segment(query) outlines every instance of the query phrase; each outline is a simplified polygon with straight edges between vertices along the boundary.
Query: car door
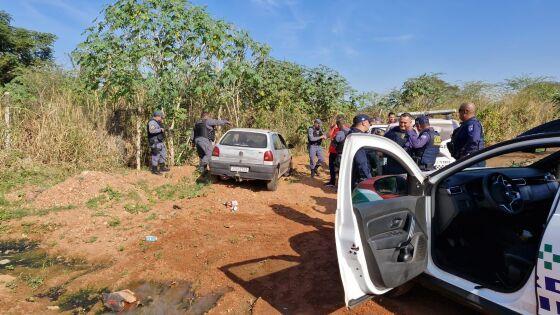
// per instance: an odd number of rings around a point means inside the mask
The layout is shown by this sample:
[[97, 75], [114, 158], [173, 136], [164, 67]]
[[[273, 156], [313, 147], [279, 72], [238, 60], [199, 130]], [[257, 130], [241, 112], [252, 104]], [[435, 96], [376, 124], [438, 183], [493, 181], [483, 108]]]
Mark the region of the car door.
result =
[[280, 174], [282, 174], [286, 171], [287, 167], [286, 168], [287, 162], [286, 164], [287, 154], [287, 149], [283, 144], [278, 134], [274, 133], [272, 135], [273, 140], [273, 144], [275, 151], [275, 155], [277, 153], [280, 172]]
[[559, 192], [556, 197], [551, 214], [548, 220], [546, 228], [540, 245], [536, 267], [536, 290], [537, 312], [540, 314], [560, 314], [560, 211]]
[[284, 160], [284, 171], [288, 171], [290, 167], [291, 157], [290, 151], [288, 146], [285, 140], [281, 134], [278, 134], [279, 139], [281, 143], [283, 152]]
[[[344, 288], [346, 306], [353, 307], [373, 295], [382, 294], [393, 288], [403, 284], [425, 271], [428, 256], [426, 223], [425, 198], [423, 188], [424, 176], [410, 156], [394, 142], [384, 137], [362, 134], [351, 134], [347, 139], [342, 153], [338, 187], [337, 206], [335, 225], [335, 237], [339, 267]], [[406, 194], [388, 199], [379, 198], [371, 201], [356, 203], [352, 200], [358, 186], [353, 187], [353, 170], [354, 158], [358, 150], [366, 150], [375, 154], [383, 155], [387, 158], [391, 158], [400, 163], [407, 172], [406, 178], [408, 189]]]

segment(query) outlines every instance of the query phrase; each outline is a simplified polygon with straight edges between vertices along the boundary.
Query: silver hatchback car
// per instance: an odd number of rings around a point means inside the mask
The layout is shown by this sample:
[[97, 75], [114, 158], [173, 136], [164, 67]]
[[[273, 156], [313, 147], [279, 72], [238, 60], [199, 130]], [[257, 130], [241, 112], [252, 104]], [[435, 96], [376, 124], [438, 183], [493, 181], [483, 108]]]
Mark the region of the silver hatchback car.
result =
[[209, 166], [211, 174], [223, 178], [233, 178], [239, 181], [244, 180], [263, 180], [267, 182], [267, 189], [273, 191], [277, 189], [278, 180], [280, 176], [289, 175], [292, 169], [292, 159], [289, 148], [284, 139], [279, 133], [267, 130], [247, 128], [235, 128], [226, 132], [214, 148]]

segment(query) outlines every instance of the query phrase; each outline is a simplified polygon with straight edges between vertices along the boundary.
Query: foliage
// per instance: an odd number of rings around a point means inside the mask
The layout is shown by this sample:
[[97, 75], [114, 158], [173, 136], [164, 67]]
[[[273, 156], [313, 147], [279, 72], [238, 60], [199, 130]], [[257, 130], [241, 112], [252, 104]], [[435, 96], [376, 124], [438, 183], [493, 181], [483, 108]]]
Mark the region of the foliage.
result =
[[8, 83], [17, 75], [17, 71], [22, 68], [47, 62], [52, 61], [53, 53], [52, 46], [56, 38], [53, 34], [39, 32], [11, 26], [11, 16], [4, 11], [0, 11], [0, 85]]

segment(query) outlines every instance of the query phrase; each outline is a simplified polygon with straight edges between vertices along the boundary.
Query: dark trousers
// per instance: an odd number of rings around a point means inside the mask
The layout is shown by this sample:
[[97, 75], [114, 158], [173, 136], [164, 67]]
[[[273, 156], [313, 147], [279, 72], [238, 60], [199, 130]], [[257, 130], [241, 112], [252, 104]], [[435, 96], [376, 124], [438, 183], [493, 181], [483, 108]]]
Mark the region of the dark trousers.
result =
[[337, 163], [338, 154], [334, 153], [329, 153], [329, 163], [330, 179], [329, 183], [334, 184], [332, 185], [336, 184], [337, 168], [336, 161]]

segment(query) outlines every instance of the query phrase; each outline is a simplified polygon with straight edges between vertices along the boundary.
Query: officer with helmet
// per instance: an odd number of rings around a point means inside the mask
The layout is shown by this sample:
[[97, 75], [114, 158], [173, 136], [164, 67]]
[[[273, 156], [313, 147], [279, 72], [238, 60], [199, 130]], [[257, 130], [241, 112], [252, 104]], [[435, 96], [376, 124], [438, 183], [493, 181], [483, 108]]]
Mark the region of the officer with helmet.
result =
[[438, 132], [433, 129], [430, 125], [429, 118], [426, 116], [421, 116], [416, 118], [415, 123], [419, 134], [417, 134], [412, 130], [407, 130], [408, 139], [406, 146], [412, 157], [419, 166], [421, 170], [425, 171], [434, 170], [434, 166], [440, 149], [441, 142], [441, 138]]
[[198, 170], [202, 175], [206, 172], [212, 153], [213, 147], [213, 143], [215, 140], [215, 127], [217, 126], [230, 125], [230, 122], [226, 120], [215, 119], [214, 120], [208, 112], [203, 112], [200, 120], [195, 123], [192, 140], [196, 146], [197, 152], [200, 159]]

